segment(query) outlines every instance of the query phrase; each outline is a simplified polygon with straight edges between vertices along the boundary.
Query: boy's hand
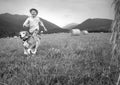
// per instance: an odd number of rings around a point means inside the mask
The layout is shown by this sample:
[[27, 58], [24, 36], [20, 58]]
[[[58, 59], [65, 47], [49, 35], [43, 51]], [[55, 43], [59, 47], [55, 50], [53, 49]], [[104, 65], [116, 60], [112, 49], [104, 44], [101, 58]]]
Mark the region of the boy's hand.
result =
[[43, 32], [44, 31], [40, 31], [41, 35]]

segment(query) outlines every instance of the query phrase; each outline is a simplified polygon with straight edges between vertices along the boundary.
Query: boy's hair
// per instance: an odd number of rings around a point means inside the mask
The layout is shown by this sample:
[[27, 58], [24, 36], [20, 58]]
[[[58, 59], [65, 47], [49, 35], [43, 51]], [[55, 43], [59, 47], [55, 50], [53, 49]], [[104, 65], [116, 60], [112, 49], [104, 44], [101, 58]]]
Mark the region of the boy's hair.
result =
[[30, 10], [30, 14], [33, 10], [38, 14], [38, 10], [34, 8], [31, 8]]

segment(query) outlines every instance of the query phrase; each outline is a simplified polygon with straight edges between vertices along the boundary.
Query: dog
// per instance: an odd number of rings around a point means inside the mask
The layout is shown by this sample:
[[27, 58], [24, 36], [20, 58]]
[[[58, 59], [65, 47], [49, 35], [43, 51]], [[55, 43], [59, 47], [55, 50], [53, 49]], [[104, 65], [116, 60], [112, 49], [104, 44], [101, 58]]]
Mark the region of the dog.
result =
[[40, 45], [40, 41], [41, 39], [40, 35], [39, 35], [35, 32], [32, 34], [31, 34], [27, 31], [21, 31], [19, 34], [19, 35], [23, 42], [24, 52], [25, 55], [36, 54], [39, 46]]

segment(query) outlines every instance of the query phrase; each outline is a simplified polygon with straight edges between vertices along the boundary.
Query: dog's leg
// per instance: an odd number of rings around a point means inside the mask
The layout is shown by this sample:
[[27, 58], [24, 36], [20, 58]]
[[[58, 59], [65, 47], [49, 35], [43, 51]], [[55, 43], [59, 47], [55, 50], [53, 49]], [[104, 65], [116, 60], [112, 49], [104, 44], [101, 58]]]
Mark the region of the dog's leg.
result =
[[36, 45], [33, 49], [32, 47], [32, 51], [31, 49], [32, 54], [36, 54], [37, 50], [36, 49]]
[[33, 48], [35, 48], [35, 44], [33, 45], [32, 45], [27, 49], [29, 50], [27, 50], [29, 54], [33, 53]]
[[27, 50], [28, 46], [29, 46], [27, 42], [23, 42], [24, 52], [25, 55], [28, 55], [29, 54]]
[[27, 55], [28, 55], [28, 53], [27, 49], [24, 48], [24, 54]]
[[31, 54], [31, 49], [29, 49], [31, 48], [27, 49], [28, 54]]

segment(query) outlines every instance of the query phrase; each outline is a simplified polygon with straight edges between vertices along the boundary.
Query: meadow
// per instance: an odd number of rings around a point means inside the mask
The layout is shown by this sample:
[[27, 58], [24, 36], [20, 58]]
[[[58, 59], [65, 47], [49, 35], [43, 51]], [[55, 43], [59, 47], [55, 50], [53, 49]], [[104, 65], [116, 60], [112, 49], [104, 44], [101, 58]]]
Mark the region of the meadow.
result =
[[82, 34], [79, 36], [71, 36], [71, 34], [67, 33], [61, 33], [57, 34], [46, 34], [42, 35], [41, 44], [36, 55], [34, 56], [28, 57], [23, 54], [23, 52], [22, 41], [18, 38], [1, 38], [0, 41], [0, 85], [113, 85], [117, 82], [118, 74], [118, 69], [116, 65], [116, 61], [111, 63], [111, 45], [109, 41], [110, 39], [110, 33], [90, 33], [86, 35]]

